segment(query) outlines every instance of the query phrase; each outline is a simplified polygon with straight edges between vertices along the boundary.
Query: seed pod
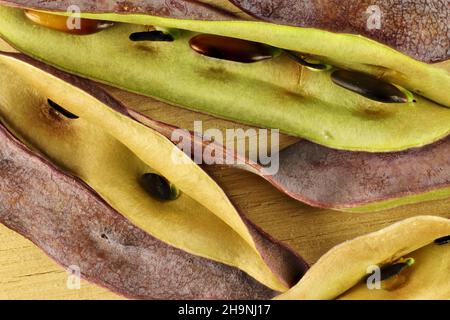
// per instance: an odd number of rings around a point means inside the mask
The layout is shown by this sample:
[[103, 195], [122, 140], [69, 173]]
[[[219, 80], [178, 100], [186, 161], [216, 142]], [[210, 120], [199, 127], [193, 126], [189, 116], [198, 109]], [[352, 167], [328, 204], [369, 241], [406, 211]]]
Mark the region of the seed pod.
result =
[[[172, 246], [139, 227], [104, 201], [99, 194], [80, 180], [68, 174], [19, 141], [0, 123], [0, 222], [35, 243], [53, 259], [66, 268], [72, 265], [78, 265], [83, 278], [132, 299], [186, 299], [190, 300], [207, 299], [271, 299], [276, 293], [237, 268], [214, 261]], [[276, 254], [280, 248], [270, 246], [270, 251]]]
[[[30, 20], [39, 25], [52, 29], [60, 31], [67, 33], [79, 35], [87, 35], [95, 33], [113, 25], [113, 23], [109, 22], [66, 16], [56, 15], [42, 12], [38, 12], [30, 10], [25, 10], [25, 16]], [[71, 22], [73, 18], [73, 25]]]
[[159, 30], [152, 30], [154, 31], [140, 32], [132, 33], [129, 38], [132, 41], [149, 41], [168, 42], [172, 42], [174, 41], [174, 37], [170, 34], [169, 33], [165, 33]]
[[60, 114], [69, 119], [75, 120], [73, 119], [78, 119], [79, 117], [68, 111], [53, 101], [49, 99], [48, 98], [47, 102], [50, 107], [59, 114]]
[[441, 238], [436, 239], [434, 242], [439, 245], [441, 245], [450, 244], [450, 235], [446, 236], [445, 236]]
[[228, 37], [205, 34], [201, 34], [191, 38], [189, 43], [191, 48], [195, 51], [203, 55], [214, 58], [244, 63], [251, 63], [273, 58], [275, 56], [277, 49], [261, 43]]
[[177, 188], [170, 183], [167, 179], [157, 174], [152, 173], [148, 173], [143, 175], [140, 179], [141, 186], [152, 196], [157, 199], [163, 201], [168, 201], [177, 199], [181, 195]]
[[336, 70], [331, 74], [331, 78], [334, 83], [342, 87], [359, 94], [367, 98], [384, 103], [405, 103], [413, 101], [412, 94], [409, 95], [394, 85], [374, 77], [370, 75], [354, 71], [342, 70]]

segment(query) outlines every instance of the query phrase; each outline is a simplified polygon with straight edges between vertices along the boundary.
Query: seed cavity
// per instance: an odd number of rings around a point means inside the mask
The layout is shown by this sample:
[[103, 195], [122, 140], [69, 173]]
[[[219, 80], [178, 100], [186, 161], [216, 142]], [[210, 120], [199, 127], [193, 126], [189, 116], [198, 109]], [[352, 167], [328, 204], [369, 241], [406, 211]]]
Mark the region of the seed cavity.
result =
[[400, 273], [405, 269], [412, 266], [415, 262], [413, 258], [409, 258], [404, 262], [400, 262], [385, 266], [381, 268], [381, 281], [387, 280], [388, 279], [399, 274]]
[[69, 119], [74, 120], [79, 118], [79, 117], [68, 111], [50, 99], [48, 99], [47, 102], [48, 105], [55, 111], [59, 114]]
[[336, 70], [331, 74], [331, 78], [334, 83], [342, 87], [375, 101], [386, 103], [404, 103], [411, 102], [414, 96], [406, 90], [402, 90], [393, 84], [386, 82], [375, 77], [364, 73], [354, 71], [342, 70]]
[[275, 55], [278, 49], [269, 46], [264, 44], [240, 39], [208, 34], [201, 34], [191, 38], [189, 44], [192, 49], [199, 54], [214, 58], [219, 59], [243, 63], [252, 63], [273, 58]]
[[106, 28], [111, 27], [114, 23], [107, 21], [102, 21], [89, 19], [69, 17], [65, 16], [41, 12], [37, 12], [32, 10], [25, 10], [24, 13], [27, 18], [36, 24], [40, 25], [47, 28], [60, 31], [71, 34], [78, 35], [87, 35], [99, 32]]
[[303, 66], [304, 66], [313, 71], [325, 71], [331, 69], [331, 66], [324, 64], [312, 63], [307, 61], [298, 54], [295, 52], [288, 50], [284, 50], [288, 57], [292, 60]]
[[450, 235], [446, 236], [439, 238], [434, 241], [435, 244], [441, 245], [450, 244]]
[[[384, 281], [389, 279], [395, 276], [400, 274], [401, 272], [407, 268], [412, 266], [415, 262], [414, 258], [409, 258], [399, 262], [384, 266], [380, 268], [380, 281]], [[370, 274], [365, 278], [366, 280], [370, 277], [374, 275], [374, 273], [373, 273], [371, 274]]]
[[131, 34], [129, 37], [130, 40], [135, 42], [146, 41], [170, 42], [174, 42], [174, 37], [170, 34], [169, 33], [165, 33], [159, 30], [151, 30], [153, 31], [140, 32], [136, 32]]
[[140, 184], [146, 191], [149, 194], [153, 197], [161, 201], [169, 201], [177, 199], [180, 195], [180, 191], [165, 178], [157, 174], [153, 173], [148, 173], [141, 176], [139, 180]]

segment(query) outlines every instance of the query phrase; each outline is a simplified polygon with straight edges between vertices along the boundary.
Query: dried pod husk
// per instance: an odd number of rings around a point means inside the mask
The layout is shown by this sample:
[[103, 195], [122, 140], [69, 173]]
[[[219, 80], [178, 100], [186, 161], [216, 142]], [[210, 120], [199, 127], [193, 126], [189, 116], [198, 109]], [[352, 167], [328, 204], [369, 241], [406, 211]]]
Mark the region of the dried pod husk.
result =
[[286, 148], [279, 153], [279, 170], [275, 175], [266, 177], [270, 182], [297, 200], [316, 206], [346, 211], [362, 212], [377, 211], [413, 203], [446, 198], [450, 197], [450, 160], [448, 156], [450, 149], [450, 139], [446, 138], [433, 144], [418, 148], [414, 148], [400, 152], [382, 153], [356, 152], [332, 149], [317, 145], [307, 141], [301, 141]]
[[137, 227], [110, 206], [93, 190], [77, 178], [64, 172], [41, 156], [35, 153], [19, 141], [0, 124], [0, 222], [32, 241], [54, 260], [64, 267], [77, 266], [85, 279], [105, 287], [117, 293], [133, 299], [269, 299], [277, 294], [238, 269], [191, 254], [171, 246], [154, 237]]
[[[168, 10], [164, 17], [152, 15], [155, 11], [142, 9], [138, 14], [126, 13], [114, 3], [109, 9], [100, 4], [88, 6], [86, 1], [74, 1], [83, 7], [81, 17], [116, 22], [113, 28], [85, 37], [78, 37], [37, 26], [26, 19], [20, 9], [0, 7], [0, 35], [20, 51], [65, 70], [121, 88], [156, 98], [176, 105], [244, 123], [271, 128], [278, 128], [283, 132], [302, 137], [319, 144], [338, 149], [377, 152], [397, 151], [433, 143], [449, 135], [450, 118], [448, 88], [450, 84], [448, 66], [420, 62], [385, 45], [364, 37], [350, 34], [334, 33], [318, 29], [288, 26], [228, 18], [224, 20], [205, 18], [200, 15], [190, 20], [180, 18], [179, 12]], [[197, 55], [189, 47], [189, 40], [200, 32], [255, 42], [305, 55], [316, 61], [342, 69], [366, 73], [413, 93], [417, 103], [387, 104], [371, 100], [333, 84], [330, 78], [330, 71], [315, 72], [299, 65], [284, 55], [249, 65]], [[131, 33], [146, 31], [148, 25], [164, 28], [182, 30], [175, 42], [133, 42], [128, 39]], [[2, 1], [7, 5], [34, 7], [66, 14], [59, 2]], [[191, 11], [185, 11], [184, 16], [192, 18]], [[54, 43], [59, 46], [44, 45]]]
[[[0, 119], [8, 129], [26, 145], [44, 155], [55, 164], [81, 179], [98, 193], [113, 208], [125, 217], [132, 224], [159, 240], [183, 251], [240, 269], [270, 289], [283, 292], [299, 280], [307, 268], [306, 263], [292, 251], [274, 240], [255, 226], [233, 205], [224, 192], [208, 175], [169, 140], [158, 132], [135, 121], [126, 108], [92, 82], [68, 74], [19, 54], [1, 54], [0, 58], [1, 70], [1, 88]], [[157, 173], [175, 186], [180, 195], [171, 201], [161, 201], [149, 195], [139, 182], [139, 178], [148, 173]], [[56, 114], [47, 101], [51, 101], [80, 118], [70, 119]]]
[[[322, 256], [319, 260], [300, 281], [298, 285], [276, 299], [380, 299], [384, 300], [399, 299], [450, 299], [450, 283], [448, 279], [448, 271], [450, 267], [450, 246], [438, 246], [432, 241], [450, 232], [450, 219], [432, 216], [417, 216], [396, 223], [379, 231], [350, 240], [335, 247]], [[406, 270], [404, 277], [398, 285], [385, 288], [381, 285], [377, 287], [375, 282], [369, 282], [365, 280], [368, 273], [373, 271], [374, 267], [388, 265], [397, 261], [403, 257], [409, 257], [415, 260], [414, 264]]]

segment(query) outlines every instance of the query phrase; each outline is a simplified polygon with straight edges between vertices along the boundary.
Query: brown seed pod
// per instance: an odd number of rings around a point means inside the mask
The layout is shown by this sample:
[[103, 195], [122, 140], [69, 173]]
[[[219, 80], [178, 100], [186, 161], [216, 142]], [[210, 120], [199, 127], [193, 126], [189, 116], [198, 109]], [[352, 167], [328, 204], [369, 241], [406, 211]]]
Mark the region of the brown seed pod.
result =
[[66, 268], [76, 264], [80, 269], [83, 277], [129, 298], [148, 299], [268, 299], [273, 297], [276, 293], [257, 282], [240, 270], [204, 258], [198, 257], [168, 245], [136, 227], [102, 200], [99, 195], [78, 179], [63, 172], [48, 161], [34, 153], [11, 135], [4, 127], [0, 124], [0, 222], [24, 236], [36, 244], [53, 259]]

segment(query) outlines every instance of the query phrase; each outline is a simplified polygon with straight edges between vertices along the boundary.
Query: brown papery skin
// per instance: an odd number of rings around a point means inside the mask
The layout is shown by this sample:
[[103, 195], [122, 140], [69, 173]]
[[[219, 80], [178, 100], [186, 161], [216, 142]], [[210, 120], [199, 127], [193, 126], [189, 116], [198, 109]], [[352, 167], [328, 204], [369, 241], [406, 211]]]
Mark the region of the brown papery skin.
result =
[[0, 4], [40, 10], [57, 11], [67, 11], [68, 8], [73, 5], [77, 6], [81, 12], [90, 13], [108, 13], [131, 14], [145, 14], [157, 16], [185, 19], [214, 20], [225, 20], [232, 19], [235, 15], [211, 4], [206, 4], [199, 1], [173, 0], [107, 0], [103, 1], [81, 0], [0, 0]]
[[[450, 5], [448, 0], [312, 0], [229, 0], [234, 4], [247, 13], [259, 19], [279, 24], [284, 24], [303, 27], [317, 28], [334, 32], [356, 34], [362, 35], [385, 44], [418, 60], [429, 63], [447, 60], [450, 56]], [[370, 24], [379, 12], [380, 16], [380, 24], [379, 29], [376, 23]], [[368, 20], [370, 25], [375, 27], [368, 27]]]
[[10, 134], [4, 127], [0, 124], [0, 222], [29, 239], [42, 249], [48, 255], [64, 267], [76, 265], [80, 268], [83, 277], [129, 298], [142, 299], [268, 299], [277, 294], [238, 269], [219, 263], [189, 254], [166, 244], [151, 236], [135, 226], [109, 206], [92, 190], [78, 179], [62, 172], [43, 158], [33, 153]]
[[301, 141], [285, 149], [280, 152], [280, 169], [276, 175], [268, 178], [273, 183], [293, 197], [310, 204], [326, 208], [351, 208], [384, 200], [418, 194], [450, 187], [450, 136], [442, 140], [427, 146], [394, 153], [376, 153], [335, 150], [306, 141]]

